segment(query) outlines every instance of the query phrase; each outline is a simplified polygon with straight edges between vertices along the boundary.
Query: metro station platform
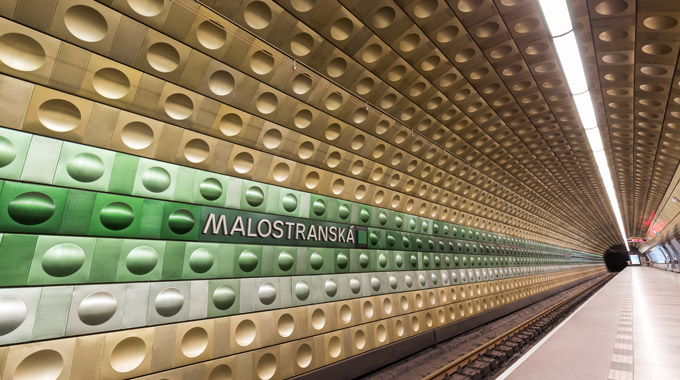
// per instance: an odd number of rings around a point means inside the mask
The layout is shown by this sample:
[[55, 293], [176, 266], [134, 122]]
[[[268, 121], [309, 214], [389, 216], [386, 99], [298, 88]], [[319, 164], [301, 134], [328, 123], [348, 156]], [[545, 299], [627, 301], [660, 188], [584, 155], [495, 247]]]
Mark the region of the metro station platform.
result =
[[680, 274], [668, 272], [653, 268], [629, 267], [619, 274], [567, 319], [525, 354], [512, 366], [496, 379], [503, 380], [556, 380], [571, 379], [588, 380], [617, 379], [635, 380], [650, 379], [680, 379]]

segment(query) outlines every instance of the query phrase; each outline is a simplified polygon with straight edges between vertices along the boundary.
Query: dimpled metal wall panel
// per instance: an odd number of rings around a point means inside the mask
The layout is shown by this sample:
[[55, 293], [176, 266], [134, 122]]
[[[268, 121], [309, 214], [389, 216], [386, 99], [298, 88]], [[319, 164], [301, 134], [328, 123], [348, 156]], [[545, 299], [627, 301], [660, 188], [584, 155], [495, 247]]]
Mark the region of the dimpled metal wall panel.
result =
[[[371, 360], [369, 356], [444, 330], [450, 337], [460, 321], [477, 321], [583, 281], [605, 270], [596, 245], [583, 244], [582, 231], [599, 218], [570, 224], [564, 197], [517, 172], [515, 162], [502, 159], [513, 146], [496, 142], [477, 126], [503, 122], [504, 110], [481, 101], [473, 78], [491, 67], [461, 40], [451, 49], [437, 49], [423, 30], [431, 30], [436, 44], [451, 42], [466, 30], [454, 15], [434, 14], [444, 1], [261, 0], [3, 0], [0, 9], [0, 379], [280, 379], [310, 375], [321, 368], [343, 362]], [[485, 25], [468, 29], [479, 35], [497, 33]], [[489, 82], [481, 93], [500, 91]]]

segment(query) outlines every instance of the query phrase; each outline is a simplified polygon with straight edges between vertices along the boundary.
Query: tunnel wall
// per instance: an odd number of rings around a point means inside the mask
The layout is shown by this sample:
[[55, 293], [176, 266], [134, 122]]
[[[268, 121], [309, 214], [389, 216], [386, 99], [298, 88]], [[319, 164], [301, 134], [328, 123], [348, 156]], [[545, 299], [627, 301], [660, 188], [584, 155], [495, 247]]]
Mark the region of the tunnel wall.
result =
[[[479, 217], [474, 220], [425, 198], [405, 194], [374, 182], [363, 172], [364, 160], [318, 153], [320, 135], [338, 137], [327, 141], [376, 157], [383, 150], [365, 133], [341, 134], [331, 126], [314, 139], [300, 136], [308, 116], [291, 97], [305, 82], [282, 80], [259, 70], [268, 57], [234, 43], [236, 51], [214, 53], [215, 29], [168, 1], [57, 1], [50, 7], [25, 8], [40, 2], [4, 2], [0, 8], [0, 213], [0, 353], [4, 378], [112, 379], [138, 377], [157, 379], [285, 378], [301, 374], [392, 344], [409, 345], [407, 340], [494, 310], [508, 309], [598, 273], [603, 269], [600, 256], [512, 236], [530, 232]], [[288, 86], [285, 94], [267, 85]], [[313, 156], [323, 156], [323, 162], [304, 161]], [[344, 172], [327, 170], [341, 163]], [[252, 68], [241, 67], [241, 62], [256, 62]]]

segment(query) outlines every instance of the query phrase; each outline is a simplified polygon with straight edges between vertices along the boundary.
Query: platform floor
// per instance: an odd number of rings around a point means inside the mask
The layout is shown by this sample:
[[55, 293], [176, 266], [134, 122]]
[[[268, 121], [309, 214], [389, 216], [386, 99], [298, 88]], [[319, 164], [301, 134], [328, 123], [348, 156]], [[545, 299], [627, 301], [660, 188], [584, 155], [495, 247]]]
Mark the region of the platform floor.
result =
[[496, 379], [501, 380], [562, 380], [567, 379], [590, 380], [616, 379], [655, 380], [680, 379], [680, 274], [653, 268], [629, 267], [619, 274], [574, 313]]

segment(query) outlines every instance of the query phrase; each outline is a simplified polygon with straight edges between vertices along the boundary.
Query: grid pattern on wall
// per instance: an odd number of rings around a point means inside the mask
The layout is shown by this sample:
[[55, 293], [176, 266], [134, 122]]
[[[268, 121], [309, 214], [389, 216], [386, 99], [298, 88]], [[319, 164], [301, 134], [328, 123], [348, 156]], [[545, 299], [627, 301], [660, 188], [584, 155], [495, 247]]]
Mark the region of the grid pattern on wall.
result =
[[[573, 231], [541, 212], [533, 214], [504, 202], [502, 188], [428, 148], [403, 150], [396, 141], [413, 138], [388, 129], [388, 124], [349, 101], [344, 89], [323, 87], [309, 76], [283, 64], [273, 49], [221, 15], [191, 0], [55, 0], [51, 1], [5, 1], [0, 6], [0, 372], [1, 379], [111, 379], [141, 377], [152, 379], [267, 379], [292, 377], [588, 277], [603, 271], [601, 257], [574, 249]], [[334, 242], [312, 237], [276, 239], [269, 234], [211, 233], [209, 215], [227, 215], [232, 228], [236, 220], [286, 221], [310, 230], [333, 227], [355, 236]], [[256, 1], [231, 2], [250, 26], [273, 19], [271, 3]]]

